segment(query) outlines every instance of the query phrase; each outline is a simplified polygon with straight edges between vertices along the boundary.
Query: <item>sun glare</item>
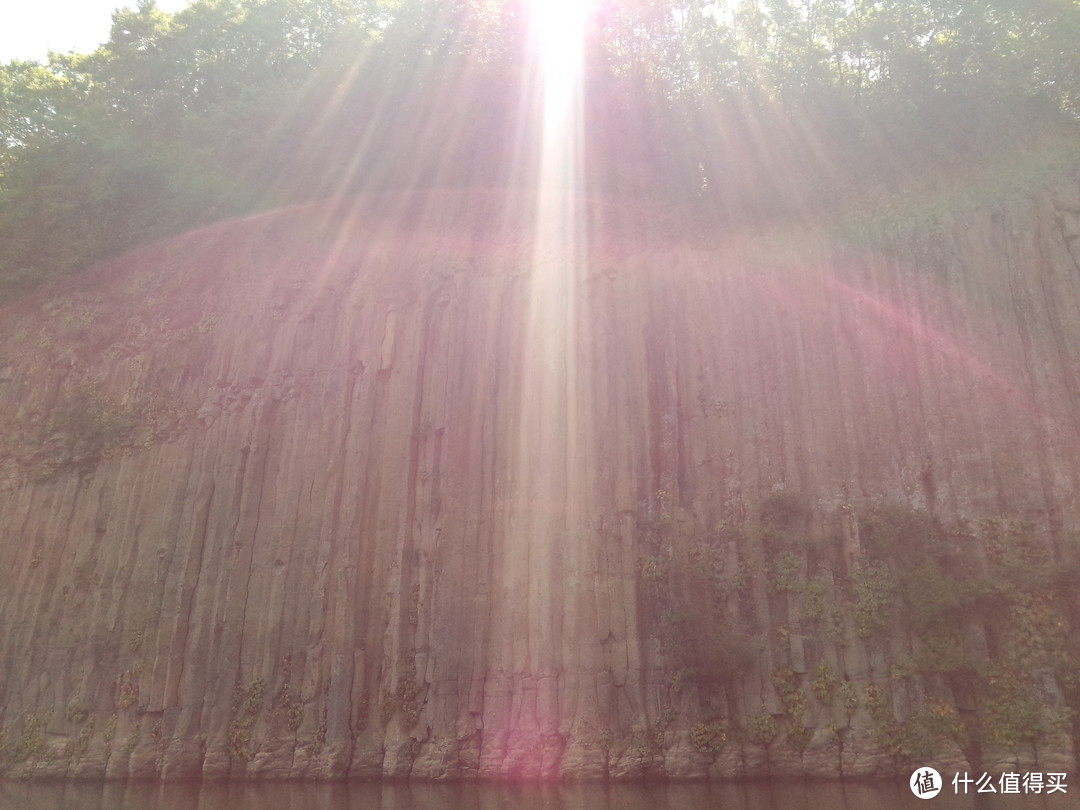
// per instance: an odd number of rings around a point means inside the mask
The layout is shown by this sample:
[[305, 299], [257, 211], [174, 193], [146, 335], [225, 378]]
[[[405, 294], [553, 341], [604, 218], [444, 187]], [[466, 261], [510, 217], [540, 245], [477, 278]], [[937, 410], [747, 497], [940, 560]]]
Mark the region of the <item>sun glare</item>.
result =
[[530, 23], [533, 45], [536, 51], [539, 69], [544, 85], [546, 103], [564, 101], [580, 77], [582, 66], [584, 32], [587, 4], [581, 0], [530, 0]]

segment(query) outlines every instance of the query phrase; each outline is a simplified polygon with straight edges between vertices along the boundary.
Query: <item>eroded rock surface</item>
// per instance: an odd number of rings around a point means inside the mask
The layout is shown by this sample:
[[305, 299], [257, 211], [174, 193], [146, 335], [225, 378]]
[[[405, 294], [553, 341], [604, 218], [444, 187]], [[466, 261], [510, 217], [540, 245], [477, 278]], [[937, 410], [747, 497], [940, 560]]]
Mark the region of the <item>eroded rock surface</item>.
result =
[[[590, 200], [585, 260], [569, 267], [531, 243], [528, 200], [494, 194], [446, 193], [268, 214], [172, 239], [5, 306], [0, 323], [0, 739], [5, 775], [516, 778], [893, 773], [909, 752], [887, 734], [927, 717], [937, 763], [999, 768], [1073, 763], [1067, 689], [1050, 647], [1077, 634], [1066, 602], [1030, 605], [1063, 632], [1033, 646], [1019, 688], [1038, 707], [1038, 734], [988, 736], [977, 746], [963, 729], [987, 704], [963, 688], [964, 666], [926, 666], [928, 624], [912, 624], [895, 594], [905, 581], [897, 561], [876, 608], [866, 544], [881, 543], [888, 516], [944, 539], [975, 569], [995, 565], [991, 540], [1022, 535], [1039, 559], [1070, 560], [1080, 508], [1080, 178], [1074, 173], [1027, 197], [929, 216], [890, 232], [891, 250], [857, 249], [812, 228], [730, 232], [629, 201]], [[1012, 602], [998, 626], [953, 616], [967, 660], [983, 663], [1018, 656]]]

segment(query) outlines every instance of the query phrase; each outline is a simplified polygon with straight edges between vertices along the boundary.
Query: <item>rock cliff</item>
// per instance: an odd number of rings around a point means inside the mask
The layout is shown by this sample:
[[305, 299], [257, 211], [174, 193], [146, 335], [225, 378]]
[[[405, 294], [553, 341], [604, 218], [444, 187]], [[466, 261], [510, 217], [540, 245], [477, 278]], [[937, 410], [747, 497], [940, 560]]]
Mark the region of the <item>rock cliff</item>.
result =
[[530, 239], [533, 210], [527, 197], [489, 192], [437, 192], [275, 212], [170, 239], [4, 305], [0, 322], [0, 759], [4, 776], [552, 778], [793, 774], [891, 775], [924, 758], [939, 768], [1070, 770], [1078, 725], [1076, 566], [1080, 501], [1080, 175], [1074, 167], [1024, 192], [859, 224], [859, 246], [839, 227], [711, 227], [708, 212], [686, 213], [621, 199], [582, 202], [585, 238], [571, 263]]

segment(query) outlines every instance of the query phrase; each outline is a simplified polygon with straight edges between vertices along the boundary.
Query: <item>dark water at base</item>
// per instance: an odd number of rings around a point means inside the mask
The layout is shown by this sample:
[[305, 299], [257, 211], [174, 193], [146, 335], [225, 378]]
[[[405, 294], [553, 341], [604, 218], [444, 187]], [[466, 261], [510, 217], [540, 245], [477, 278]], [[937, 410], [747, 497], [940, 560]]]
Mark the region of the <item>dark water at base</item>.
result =
[[505, 785], [386, 783], [217, 783], [205, 784], [0, 782], [0, 810], [235, 810], [303, 810], [307, 808], [329, 808], [333, 810], [707, 810], [896, 810], [920, 807], [936, 810], [1062, 810], [1080, 808], [1080, 788], [1071, 787], [1066, 795], [953, 795], [946, 791], [927, 801], [915, 797], [904, 784], [817, 782], [694, 784], [676, 783], [654, 784]]

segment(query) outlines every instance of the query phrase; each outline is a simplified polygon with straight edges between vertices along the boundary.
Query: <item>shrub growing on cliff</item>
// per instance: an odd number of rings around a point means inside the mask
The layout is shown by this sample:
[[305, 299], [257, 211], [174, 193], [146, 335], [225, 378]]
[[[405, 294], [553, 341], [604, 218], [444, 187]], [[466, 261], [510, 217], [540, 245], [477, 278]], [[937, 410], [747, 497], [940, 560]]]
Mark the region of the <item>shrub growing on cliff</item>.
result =
[[770, 559], [767, 565], [767, 582], [771, 593], [775, 594], [800, 592], [803, 584], [803, 559], [801, 555], [789, 550], [780, 552]]
[[815, 670], [814, 677], [811, 683], [811, 688], [815, 696], [822, 705], [831, 705], [835, 695], [838, 683], [836, 675], [830, 663], [826, 660], [822, 659], [818, 664]]
[[1016, 668], [1000, 665], [992, 665], [985, 674], [985, 693], [980, 712], [983, 733], [988, 743], [1010, 747], [1037, 742], [1048, 730], [1042, 708], [1032, 697], [1025, 685], [1023, 675]]
[[993, 588], [984, 587], [983, 563], [978, 554], [978, 548], [965, 537], [963, 545], [926, 512], [901, 504], [880, 504], [858, 512], [859, 539], [863, 549], [862, 562], [850, 576], [856, 599], [854, 614], [857, 636], [868, 638], [883, 630], [890, 617], [898, 619], [932, 644], [936, 635], [947, 634], [968, 616], [991, 608]]
[[691, 727], [689, 733], [690, 741], [693, 748], [700, 753], [707, 754], [716, 754], [722, 751], [727, 741], [727, 735], [722, 726], [714, 723], [698, 723]]
[[80, 701], [77, 697], [73, 697], [66, 706], [65, 711], [65, 719], [70, 723], [76, 725], [80, 725], [84, 723], [89, 716], [89, 712], [83, 707]]
[[863, 639], [869, 639], [883, 632], [886, 628], [893, 602], [895, 583], [889, 570], [883, 564], [874, 563], [857, 568], [851, 577], [855, 600], [852, 610], [856, 635]]
[[724, 683], [746, 668], [753, 659], [755, 652], [748, 635], [726, 603], [732, 592], [745, 587], [745, 574], [740, 568], [731, 573], [725, 569], [724, 556], [716, 538], [679, 530], [674, 524], [641, 519], [637, 524], [637, 540], [641, 553], [637, 560], [637, 576], [639, 625], [644, 637], [654, 639], [670, 667], [679, 673], [678, 683], [691, 682], [706, 690]]
[[778, 735], [780, 730], [776, 721], [771, 715], [763, 713], [750, 718], [746, 730], [749, 741], [766, 749], [770, 747]]
[[17, 736], [4, 738], [0, 736], [0, 759], [12, 763], [18, 763], [45, 759], [48, 755], [48, 745], [45, 731], [51, 719], [51, 712], [36, 714], [32, 713], [25, 716], [21, 725], [17, 730]]

